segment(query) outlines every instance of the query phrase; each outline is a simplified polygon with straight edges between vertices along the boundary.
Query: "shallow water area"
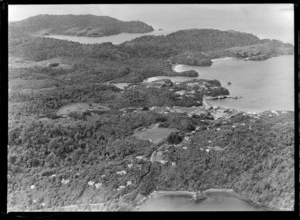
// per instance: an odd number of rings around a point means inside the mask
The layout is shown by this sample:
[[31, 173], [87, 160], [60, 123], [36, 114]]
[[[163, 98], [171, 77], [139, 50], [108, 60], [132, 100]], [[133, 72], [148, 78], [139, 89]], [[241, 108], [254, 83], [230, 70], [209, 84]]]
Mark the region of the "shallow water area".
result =
[[220, 81], [223, 87], [227, 88], [233, 97], [243, 97], [239, 99], [210, 100], [207, 102], [213, 105], [222, 106], [226, 108], [232, 108], [244, 111], [255, 111], [278, 110], [283, 110], [294, 111], [294, 55], [286, 55], [284, 56], [275, 57], [262, 61], [245, 61], [244, 59], [228, 58], [215, 59], [213, 65], [208, 67], [191, 66], [183, 65], [177, 65], [173, 66], [173, 70], [179, 72], [191, 70], [195, 70], [199, 73], [199, 77], [174, 77], [160, 76], [155, 78], [162, 79], [170, 79], [174, 82], [181, 82], [194, 79], [216, 79]]
[[271, 210], [261, 207], [255, 206], [228, 193], [217, 192], [208, 194], [206, 199], [198, 201], [193, 200], [191, 195], [179, 195], [174, 193], [174, 195], [170, 194], [158, 193], [153, 193], [150, 198], [149, 198], [142, 204], [140, 206], [137, 210], [140, 211], [269, 211]]

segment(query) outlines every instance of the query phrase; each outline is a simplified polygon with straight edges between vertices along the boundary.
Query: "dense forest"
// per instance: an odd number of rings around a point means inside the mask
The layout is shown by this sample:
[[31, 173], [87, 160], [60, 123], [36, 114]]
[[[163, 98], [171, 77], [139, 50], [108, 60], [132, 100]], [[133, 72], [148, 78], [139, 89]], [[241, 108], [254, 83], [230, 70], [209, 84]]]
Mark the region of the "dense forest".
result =
[[[270, 121], [267, 115], [251, 124], [252, 129], [248, 130], [249, 117], [238, 116], [226, 125], [203, 125], [196, 119], [175, 115], [164, 116], [147, 112], [136, 114], [131, 114], [124, 116], [110, 114], [97, 117], [67, 121], [42, 122], [35, 120], [22, 127], [15, 127], [9, 134], [9, 186], [9, 205], [22, 204], [23, 209], [38, 209], [45, 208], [40, 204], [44, 203], [48, 208], [80, 203], [79, 197], [89, 203], [108, 202], [110, 198], [119, 199], [126, 199], [127, 202], [122, 202], [122, 206], [128, 206], [138, 194], [147, 195], [154, 190], [203, 190], [211, 188], [231, 188], [254, 201], [272, 207], [289, 208], [293, 206], [294, 193], [293, 158], [293, 113]], [[140, 141], [130, 136], [135, 128], [164, 121], [164, 126], [175, 126], [182, 131], [186, 131], [184, 125], [201, 126], [202, 132], [198, 132], [187, 146], [188, 151], [172, 145], [167, 145], [168, 152], [167, 156], [168, 160], [176, 163], [176, 168], [169, 163], [165, 165], [139, 160], [135, 157], [141, 155], [150, 159], [151, 153], [158, 147], [147, 141]], [[207, 153], [199, 150], [200, 147], [205, 147], [209, 142], [213, 145], [224, 147], [229, 144], [229, 149], [225, 151], [218, 151]], [[90, 180], [102, 183], [102, 189], [96, 189], [87, 185]], [[126, 185], [126, 181], [132, 181], [133, 185], [120, 192], [116, 190], [120, 185]], [[248, 125], [232, 129], [232, 124], [243, 123]], [[116, 172], [122, 170], [126, 170], [128, 175], [119, 176]], [[61, 183], [64, 178], [72, 181], [66, 186]], [[115, 203], [110, 209], [119, 209]], [[128, 169], [128, 164], [133, 164], [133, 169]], [[32, 185], [36, 187], [32, 190], [28, 188]]]
[[[104, 203], [107, 210], [131, 210], [139, 196], [146, 196], [154, 190], [180, 190], [199, 191], [212, 188], [220, 188], [231, 189], [259, 204], [284, 210], [293, 210], [294, 193], [294, 112], [262, 112], [259, 117], [241, 112], [226, 120], [214, 120], [210, 114], [214, 109], [207, 110], [206, 116], [170, 112], [166, 113], [153, 110], [153, 106], [166, 108], [193, 107], [202, 107], [204, 95], [214, 96], [229, 95], [230, 91], [224, 88], [218, 80], [192, 80], [181, 83], [140, 83], [148, 77], [175, 75], [171, 63], [191, 62], [192, 65], [201, 65], [204, 58], [209, 65], [211, 58], [228, 55], [246, 57], [249, 51], [251, 56], [258, 55], [256, 49], [266, 51], [268, 58], [279, 54], [291, 46], [276, 41], [262, 40], [251, 34], [229, 31], [221, 31], [208, 29], [179, 31], [166, 36], [146, 36], [118, 45], [108, 43], [87, 45], [61, 40], [32, 36], [30, 31], [41, 30], [39, 25], [26, 33], [12, 24], [9, 33], [9, 99], [8, 164], [8, 207], [12, 210], [56, 210], [64, 206], [97, 203]], [[161, 143], [155, 144], [150, 140], [140, 140], [134, 136], [136, 130], [146, 129], [156, 123], [160, 128], [177, 129]], [[110, 109], [99, 113], [74, 111], [64, 115], [56, 114], [64, 107], [78, 103], [99, 104]], [[167, 163], [150, 162], [153, 151], [163, 151]], [[132, 83], [122, 90], [112, 84], [120, 82]], [[218, 147], [224, 150], [204, 151], [209, 147]], [[195, 72], [186, 72], [182, 75], [193, 77]], [[277, 50], [268, 50], [271, 46]]]
[[[123, 62], [130, 62], [130, 67], [138, 65], [151, 65], [152, 68], [157, 67], [162, 71], [168, 71], [159, 75], [165, 75], [169, 74], [170, 66], [168, 63], [206, 66], [212, 64], [211, 59], [228, 56], [240, 58], [248, 58], [254, 60], [258, 60], [267, 59], [274, 56], [289, 54], [293, 54], [294, 46], [273, 40], [262, 40], [251, 34], [237, 32], [213, 30], [214, 29], [188, 30], [180, 31], [164, 36], [145, 36], [117, 45], [109, 43], [86, 45], [73, 42], [55, 39], [39, 37], [31, 38], [24, 34], [16, 27], [10, 27], [9, 36], [10, 36], [9, 45], [9, 52], [11, 56], [19, 56], [37, 61], [49, 59], [56, 57], [80, 58], [85, 60], [80, 63], [85, 63], [91, 69], [96, 60], [101, 61], [119, 63], [121, 67], [127, 65]], [[139, 80], [122, 77], [123, 82], [131, 82]], [[159, 65], [157, 62], [164, 63]], [[134, 58], [134, 64], [131, 62]], [[127, 76], [132, 78], [132, 75]], [[141, 74], [135, 74], [140, 76]]]
[[183, 30], [175, 32], [165, 36], [143, 36], [135, 39], [127, 43], [125, 42], [122, 46], [131, 48], [135, 50], [142, 51], [142, 47], [148, 50], [155, 46], [158, 51], [156, 53], [163, 53], [163, 48], [174, 48], [174, 50], [182, 52], [183, 51], [201, 51], [205, 52], [213, 50], [223, 49], [232, 47], [237, 46], [246, 46], [256, 44], [260, 42], [260, 39], [252, 34], [236, 32], [215, 30], [216, 29], [191, 29], [189, 30]]

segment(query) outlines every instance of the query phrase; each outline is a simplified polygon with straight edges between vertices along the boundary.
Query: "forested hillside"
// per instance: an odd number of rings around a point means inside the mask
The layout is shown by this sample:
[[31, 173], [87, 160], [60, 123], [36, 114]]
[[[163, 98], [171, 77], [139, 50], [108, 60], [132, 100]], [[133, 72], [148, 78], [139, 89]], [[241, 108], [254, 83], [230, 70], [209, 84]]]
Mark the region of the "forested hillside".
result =
[[181, 52], [186, 51], [200, 51], [205, 52], [213, 50], [223, 49], [232, 47], [237, 46], [246, 46], [255, 44], [259, 43], [260, 39], [252, 34], [236, 32], [224, 31], [217, 30], [213, 29], [192, 29], [188, 30], [183, 30], [175, 32], [165, 36], [144, 36], [135, 39], [127, 43], [128, 42], [123, 43], [124, 48], [132, 48], [134, 51], [137, 50], [142, 53], [143, 49], [145, 56], [150, 55], [146, 52], [155, 48], [158, 54], [160, 53], [165, 54], [164, 50], [168, 48], [170, 51], [168, 55], [171, 55], [173, 51]]
[[256, 60], [261, 60], [280, 55], [293, 54], [294, 48], [292, 45], [273, 40], [261, 40], [257, 37], [251, 34], [238, 32], [213, 30], [213, 29], [190, 30], [178, 31], [165, 36], [145, 36], [117, 45], [109, 43], [87, 45], [83, 45], [78, 43], [62, 41], [56, 39], [44, 38], [29, 38], [25, 36], [30, 35], [30, 31], [22, 32], [15, 26], [11, 26], [9, 31], [10, 39], [10, 54], [23, 56], [29, 59], [39, 60], [48, 59], [59, 56], [74, 57], [84, 57], [102, 59], [116, 60], [132, 58], [147, 59], [159, 59], [168, 60], [173, 63], [204, 66], [212, 64], [211, 59], [228, 56]]
[[73, 15], [39, 15], [32, 17], [26, 19], [21, 21], [11, 23], [10, 25], [32, 33], [46, 35], [52, 34], [65, 35], [85, 36], [92, 37], [97, 37], [113, 35], [123, 33], [145, 33], [150, 32], [154, 30], [151, 26], [139, 21], [130, 21], [126, 22], [113, 18], [106, 16], [84, 15]]

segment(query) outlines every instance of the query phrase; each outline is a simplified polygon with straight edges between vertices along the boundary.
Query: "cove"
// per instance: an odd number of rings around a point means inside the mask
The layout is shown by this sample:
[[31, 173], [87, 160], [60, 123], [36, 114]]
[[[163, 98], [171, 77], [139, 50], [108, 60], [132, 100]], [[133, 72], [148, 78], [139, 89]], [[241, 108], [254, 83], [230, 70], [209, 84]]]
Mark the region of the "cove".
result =
[[171, 33], [174, 31], [165, 30], [161, 31], [155, 30], [155, 31], [147, 33], [139, 34], [141, 33], [123, 33], [115, 35], [106, 36], [100, 37], [89, 37], [79, 36], [59, 35], [47, 35], [43, 37], [45, 37], [58, 39], [71, 41], [76, 42], [83, 44], [99, 44], [103, 43], [110, 42], [113, 44], [120, 44], [124, 42], [132, 40], [136, 38], [148, 35], [155, 35], [153, 36], [166, 35]]
[[190, 80], [197, 78], [202, 79], [216, 79], [220, 81], [223, 87], [227, 88], [233, 97], [243, 97], [238, 99], [209, 100], [209, 103], [213, 105], [222, 106], [226, 108], [232, 108], [243, 111], [253, 111], [260, 112], [268, 110], [273, 110], [294, 111], [294, 55], [286, 55], [271, 58], [263, 61], [245, 61], [244, 59], [230, 58], [224, 58], [213, 60], [212, 66], [206, 67], [179, 65], [174, 65], [173, 70], [177, 72], [192, 70], [198, 71], [199, 77], [178, 77], [158, 76], [157, 79], [170, 79], [174, 82], [180, 82]]
[[206, 198], [197, 200], [194, 200], [190, 192], [185, 193], [171, 192], [155, 192], [151, 194], [149, 198], [133, 211], [275, 211], [275, 210], [257, 205], [257, 204], [238, 198], [237, 194], [228, 192], [222, 192], [222, 190], [206, 193], [205, 192]]

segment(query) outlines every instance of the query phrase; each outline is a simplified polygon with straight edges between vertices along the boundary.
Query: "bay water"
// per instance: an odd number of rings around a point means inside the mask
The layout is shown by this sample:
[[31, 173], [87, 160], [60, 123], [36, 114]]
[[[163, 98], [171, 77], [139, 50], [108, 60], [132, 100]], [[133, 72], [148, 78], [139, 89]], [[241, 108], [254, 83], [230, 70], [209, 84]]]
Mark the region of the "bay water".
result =
[[239, 99], [233, 99], [211, 100], [207, 101], [211, 104], [246, 111], [254, 111], [258, 112], [270, 110], [294, 111], [294, 55], [286, 55], [271, 58], [263, 61], [247, 61], [243, 59], [231, 58], [224, 58], [213, 60], [212, 66], [206, 67], [179, 65], [174, 66], [174, 71], [179, 72], [191, 70], [197, 71], [199, 75], [198, 77], [174, 77], [160, 76], [155, 78], [160, 79], [170, 79], [175, 82], [180, 82], [195, 79], [216, 79], [220, 81], [223, 87], [227, 88], [233, 97], [242, 97]]
[[97, 44], [109, 42], [116, 45], [124, 42], [129, 41], [142, 36], [151, 35], [157, 36], [162, 35], [166, 35], [171, 33], [174, 31], [160, 30], [162, 31], [156, 30], [155, 31], [148, 33], [123, 33], [115, 35], [100, 37], [91, 37], [79, 36], [59, 35], [47, 35], [43, 37], [45, 37], [58, 39], [71, 41], [80, 43], [85, 44]]

